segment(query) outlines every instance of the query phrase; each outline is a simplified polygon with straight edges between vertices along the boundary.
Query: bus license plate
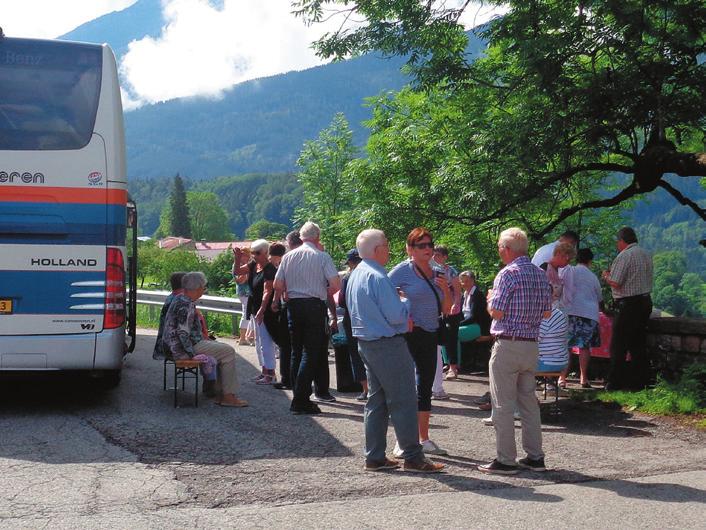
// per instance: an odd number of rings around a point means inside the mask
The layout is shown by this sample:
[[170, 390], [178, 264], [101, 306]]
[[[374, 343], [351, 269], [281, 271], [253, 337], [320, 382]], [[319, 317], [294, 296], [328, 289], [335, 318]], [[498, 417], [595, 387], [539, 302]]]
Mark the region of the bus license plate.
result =
[[4, 299], [0, 298], [0, 314], [11, 314], [13, 310], [13, 303], [12, 299]]

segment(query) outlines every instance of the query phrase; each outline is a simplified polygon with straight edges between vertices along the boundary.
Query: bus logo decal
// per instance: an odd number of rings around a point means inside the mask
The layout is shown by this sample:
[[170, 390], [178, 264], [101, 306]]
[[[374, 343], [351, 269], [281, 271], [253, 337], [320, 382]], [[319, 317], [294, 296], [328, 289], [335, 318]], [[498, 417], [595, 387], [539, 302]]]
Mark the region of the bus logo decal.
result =
[[88, 180], [90, 185], [99, 185], [102, 179], [102, 173], [97, 171], [96, 171], [89, 173], [88, 178]]

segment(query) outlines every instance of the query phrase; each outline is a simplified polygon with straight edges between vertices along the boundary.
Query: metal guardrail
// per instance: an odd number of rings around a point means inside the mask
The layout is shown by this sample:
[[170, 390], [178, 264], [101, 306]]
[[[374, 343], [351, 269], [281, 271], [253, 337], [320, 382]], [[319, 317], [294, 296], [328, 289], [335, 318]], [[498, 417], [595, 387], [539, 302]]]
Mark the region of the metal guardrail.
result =
[[[219, 297], [204, 295], [199, 300], [197, 304], [197, 308], [204, 311], [236, 315], [243, 315], [243, 309], [239, 298]], [[168, 291], [157, 291], [143, 290], [137, 289], [137, 303], [149, 305], [163, 305], [166, 298], [171, 293]]]

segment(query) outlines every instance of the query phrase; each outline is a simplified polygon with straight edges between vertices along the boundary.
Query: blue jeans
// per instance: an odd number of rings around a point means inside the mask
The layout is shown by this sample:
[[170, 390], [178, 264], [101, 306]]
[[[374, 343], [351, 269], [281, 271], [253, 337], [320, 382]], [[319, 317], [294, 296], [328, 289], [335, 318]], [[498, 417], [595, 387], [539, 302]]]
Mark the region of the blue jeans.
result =
[[419, 442], [415, 380], [415, 368], [405, 340], [401, 335], [372, 341], [358, 341], [360, 355], [366, 366], [369, 389], [364, 417], [365, 427], [365, 457], [368, 462], [381, 462], [385, 459], [388, 418], [391, 419], [399, 445], [404, 450], [403, 457], [406, 461], [418, 460], [422, 455], [422, 448]]
[[[292, 366], [294, 367], [298, 364], [291, 407], [295, 409], [307, 408], [312, 405], [310, 398], [312, 382], [317, 372], [321, 375], [321, 367], [327, 360], [327, 308], [323, 301], [313, 298], [298, 298], [288, 300], [288, 308], [289, 322], [293, 348], [292, 357]], [[299, 351], [298, 345], [302, 345]], [[301, 360], [297, 359], [301, 354]], [[325, 370], [328, 371], [328, 363]]]

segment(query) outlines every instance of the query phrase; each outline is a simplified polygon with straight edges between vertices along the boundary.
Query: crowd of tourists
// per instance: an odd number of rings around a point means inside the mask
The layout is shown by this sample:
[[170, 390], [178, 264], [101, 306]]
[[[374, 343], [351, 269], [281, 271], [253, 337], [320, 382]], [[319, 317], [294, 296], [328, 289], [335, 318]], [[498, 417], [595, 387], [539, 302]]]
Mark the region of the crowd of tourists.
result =
[[[328, 349], [332, 334], [345, 336], [353, 377], [364, 389], [357, 399], [365, 402], [365, 470], [376, 471], [401, 467], [407, 471], [429, 473], [441, 471], [444, 467], [427, 456], [448, 454], [428, 434], [433, 399], [447, 399], [442, 380], [458, 378], [463, 345], [482, 337], [493, 342], [488, 368], [490, 392], [476, 401], [481, 408], [493, 411], [488, 421], [496, 430], [496, 459], [477, 468], [484, 473], [515, 474], [520, 468], [545, 471], [536, 378], [538, 373], [561, 372], [558, 384], [565, 387], [571, 347], [579, 353], [580, 385], [589, 389], [588, 366], [592, 348], [600, 345], [601, 284], [591, 269], [593, 254], [589, 248], [579, 248], [579, 235], [568, 230], [556, 241], [538, 249], [530, 261], [527, 234], [517, 227], [501, 232], [496, 249], [503, 265], [486, 294], [482, 292], [472, 271], [459, 272], [448, 263], [448, 248], [435, 244], [431, 232], [418, 226], [408, 234], [405, 246], [408, 258], [387, 270], [390, 254], [388, 241], [382, 230], [362, 230], [346, 257], [347, 270], [342, 278], [320, 240], [320, 228], [309, 221], [282, 242], [253, 241], [248, 251], [233, 248], [233, 273], [245, 306], [241, 342], [250, 329], [261, 370], [254, 383], [292, 391], [290, 410], [295, 415], [321, 414], [320, 404], [337, 400], [329, 391]], [[606, 388], [644, 388], [649, 377], [644, 330], [651, 311], [652, 259], [638, 244], [635, 232], [626, 226], [616, 234], [617, 257], [601, 277], [612, 291], [615, 310], [610, 348], [611, 365]], [[203, 273], [193, 272], [172, 275], [173, 292], [163, 307], [154, 357], [193, 358], [202, 361], [205, 389], [221, 406], [242, 407], [248, 404], [237, 396], [234, 348], [211, 337], [195, 303], [207, 287]], [[523, 458], [517, 459], [514, 419], [521, 418]], [[391, 458], [387, 452], [387, 428], [391, 420], [397, 440]], [[340, 331], [337, 307], [343, 312]], [[276, 373], [277, 355], [280, 367], [279, 380]], [[625, 360], [630, 353], [630, 371]]]

